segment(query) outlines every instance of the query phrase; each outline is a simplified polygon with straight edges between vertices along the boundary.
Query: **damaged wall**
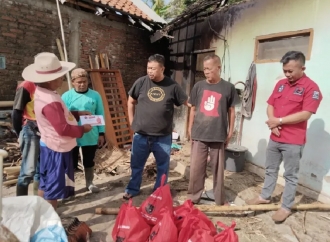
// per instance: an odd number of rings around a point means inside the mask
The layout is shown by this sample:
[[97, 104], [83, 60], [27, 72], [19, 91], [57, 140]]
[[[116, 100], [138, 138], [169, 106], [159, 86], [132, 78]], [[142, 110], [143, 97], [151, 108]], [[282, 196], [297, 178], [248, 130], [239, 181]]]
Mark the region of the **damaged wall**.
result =
[[[272, 34], [290, 31], [297, 31], [312, 28], [314, 32], [312, 43], [311, 59], [306, 62], [306, 74], [318, 84], [323, 94], [323, 100], [316, 114], [312, 116], [308, 123], [307, 138], [307, 143], [304, 149], [300, 172], [299, 183], [317, 192], [321, 200], [330, 202], [330, 161], [329, 157], [330, 143], [330, 113], [326, 107], [329, 100], [330, 87], [328, 81], [330, 70], [328, 66], [328, 53], [330, 53], [330, 33], [328, 29], [328, 9], [330, 9], [330, 2], [326, 0], [317, 0], [313, 1], [305, 0], [280, 0], [276, 1], [268, 0], [252, 0], [251, 2], [234, 7], [235, 16], [231, 15], [227, 18], [232, 22], [219, 33], [227, 39], [230, 57], [225, 59], [226, 73], [221, 73], [226, 80], [231, 79], [232, 84], [238, 81], [245, 81], [249, 67], [254, 58], [255, 52], [255, 40], [257, 36]], [[242, 140], [242, 145], [249, 149], [247, 159], [259, 166], [264, 167], [265, 163], [266, 150], [270, 133], [265, 123], [267, 119], [266, 113], [267, 101], [279, 77], [283, 76], [282, 65], [278, 62], [257, 63], [257, 76], [258, 86], [255, 110], [251, 120], [244, 120]], [[211, 47], [216, 47], [216, 53], [221, 57], [225, 52], [223, 39], [212, 42]], [[283, 176], [283, 164], [280, 171], [280, 176]]]
[[[61, 5], [61, 10], [66, 38], [66, 44], [69, 61], [73, 61], [79, 66], [85, 68], [89, 68], [88, 55], [97, 52], [107, 53], [110, 59], [111, 64], [111, 68], [120, 69], [126, 89], [130, 88], [133, 82], [139, 77], [146, 74], [146, 70], [147, 58], [156, 51], [163, 50], [162, 45], [167, 43], [150, 44], [149, 36], [149, 32], [121, 23], [80, 11]], [[56, 1], [28, 0], [0, 0], [0, 56], [6, 57], [6, 70], [0, 70], [0, 80], [1, 84], [0, 95], [0, 101], [13, 100], [15, 94], [16, 82], [22, 80], [21, 75], [22, 71], [26, 65], [33, 63], [33, 58], [37, 53], [45, 51], [54, 53], [59, 56], [55, 38], [61, 38], [59, 22], [56, 5]]]

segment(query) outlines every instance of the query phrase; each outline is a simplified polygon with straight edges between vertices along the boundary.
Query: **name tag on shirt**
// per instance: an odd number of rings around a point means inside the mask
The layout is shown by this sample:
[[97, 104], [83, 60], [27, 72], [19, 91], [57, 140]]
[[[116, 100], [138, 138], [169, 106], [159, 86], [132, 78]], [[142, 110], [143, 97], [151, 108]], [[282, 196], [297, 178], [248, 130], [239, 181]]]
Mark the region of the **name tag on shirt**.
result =
[[104, 119], [102, 115], [83, 115], [85, 116], [80, 116], [80, 120], [82, 125], [86, 124], [90, 124], [92, 126], [101, 126], [105, 125]]

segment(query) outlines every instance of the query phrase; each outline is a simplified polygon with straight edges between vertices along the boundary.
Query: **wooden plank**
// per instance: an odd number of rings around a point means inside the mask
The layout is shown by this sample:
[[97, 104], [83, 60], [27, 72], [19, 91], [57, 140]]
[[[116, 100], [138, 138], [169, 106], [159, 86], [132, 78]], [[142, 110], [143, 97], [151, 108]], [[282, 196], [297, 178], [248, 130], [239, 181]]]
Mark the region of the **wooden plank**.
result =
[[111, 117], [108, 104], [108, 100], [107, 100], [105, 91], [104, 91], [100, 73], [99, 71], [97, 72], [89, 72], [90, 77], [92, 82], [93, 88], [96, 91], [101, 95], [104, 108], [105, 120], [106, 125], [105, 126], [106, 133], [105, 131], [106, 140], [111, 143], [111, 145], [116, 146], [117, 146], [117, 143], [115, 135], [113, 126], [111, 125], [112, 123]]
[[126, 116], [121, 116], [119, 117], [113, 117], [110, 119], [115, 120], [122, 119], [126, 119]]
[[106, 67], [108, 69], [110, 69], [110, 64], [109, 59], [107, 53], [105, 53], [105, 57]]
[[104, 68], [105, 70], [106, 67], [103, 55], [102, 53], [99, 53], [100, 62], [101, 66], [101, 68]]
[[14, 166], [12, 167], [6, 167], [2, 170], [4, 170], [4, 173], [9, 174], [19, 172], [21, 168], [21, 166]]
[[[202, 212], [206, 214], [211, 213], [229, 212], [240, 211], [273, 211], [277, 210], [282, 206], [279, 204], [267, 204], [265, 205], [255, 205], [233, 206], [229, 206], [207, 205], [200, 205], [194, 206], [197, 208]], [[304, 210], [330, 211], [330, 204], [296, 204], [290, 209], [299, 211]], [[119, 208], [100, 208], [102, 207], [94, 209], [96, 214], [113, 215], [117, 215], [119, 212]]]
[[112, 111], [110, 109], [110, 113], [113, 114], [119, 114], [120, 113], [125, 114], [124, 110]]
[[[98, 75], [99, 82], [102, 86], [102, 94], [103, 92], [102, 99], [107, 105], [106, 109], [109, 115], [108, 120], [106, 120], [107, 127], [111, 125], [111, 130], [112, 134], [107, 135], [112, 138], [108, 140], [113, 143], [114, 146], [118, 147], [123, 144], [130, 143], [132, 140], [133, 131], [130, 128], [128, 117], [127, 101], [127, 97], [125, 89], [120, 72], [121, 71], [115, 70], [110, 70], [104, 69], [96, 70], [90, 69], [92, 70], [86, 70], [91, 74], [89, 76]], [[121, 138], [125, 138], [128, 140], [124, 142], [126, 143], [121, 143]], [[120, 126], [127, 126], [127, 127], [115, 130]], [[123, 134], [122, 132], [127, 132], [127, 134]], [[101, 87], [98, 87], [99, 90]], [[118, 124], [118, 120], [120, 120]]]
[[123, 122], [119, 123], [113, 123], [113, 127], [114, 126], [127, 125], [129, 123], [127, 122]]
[[[122, 101], [122, 99], [120, 98], [113, 98], [111, 97], [109, 101], [113, 102], [116, 101]], [[108, 94], [106, 95], [107, 97], [112, 96], [111, 94]]]
[[11, 180], [5, 181], [4, 180], [3, 185], [6, 186], [12, 185], [17, 183], [18, 179], [15, 179]]
[[[122, 97], [125, 97], [123, 104], [123, 106], [127, 109], [127, 98], [126, 94], [124, 90], [124, 87], [120, 71], [119, 71], [115, 73], [116, 78], [118, 81], [118, 83], [121, 83], [122, 89], [119, 89], [120, 93], [121, 93]], [[129, 126], [128, 111], [126, 111], [126, 112], [126, 113], [128, 124]], [[133, 131], [131, 128], [130, 131], [131, 137], [133, 137]]]
[[105, 90], [117, 90], [121, 89], [121, 87], [104, 87]]
[[121, 136], [117, 136], [118, 141], [120, 139], [130, 138], [130, 134], [129, 133], [127, 134], [122, 134]]
[[130, 143], [130, 141], [126, 142], [128, 141], [124, 141], [122, 142], [118, 142], [119, 145], [124, 145]]
[[127, 131], [131, 128], [127, 127], [126, 128], [118, 129], [119, 130], [115, 129], [114, 132], [118, 133], [123, 131]]

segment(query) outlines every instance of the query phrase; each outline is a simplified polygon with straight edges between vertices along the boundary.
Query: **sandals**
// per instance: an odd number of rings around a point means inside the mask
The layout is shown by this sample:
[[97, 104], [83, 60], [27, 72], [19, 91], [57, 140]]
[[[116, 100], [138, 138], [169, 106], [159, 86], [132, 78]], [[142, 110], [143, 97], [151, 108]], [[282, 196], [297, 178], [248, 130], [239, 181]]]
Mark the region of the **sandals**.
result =
[[133, 198], [133, 195], [126, 193], [123, 195], [123, 200], [127, 201], [132, 198]]

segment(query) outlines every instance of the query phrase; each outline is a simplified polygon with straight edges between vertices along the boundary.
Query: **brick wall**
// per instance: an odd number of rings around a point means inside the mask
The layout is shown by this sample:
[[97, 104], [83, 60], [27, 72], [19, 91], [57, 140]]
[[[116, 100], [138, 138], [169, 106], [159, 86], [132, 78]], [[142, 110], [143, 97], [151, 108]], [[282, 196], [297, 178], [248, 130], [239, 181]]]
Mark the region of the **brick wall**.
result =
[[80, 33], [81, 45], [80, 66], [83, 68], [89, 68], [89, 55], [96, 52], [107, 53], [110, 60], [111, 69], [119, 69], [121, 72], [126, 90], [128, 90], [136, 79], [141, 76], [146, 74], [147, 58], [157, 49], [149, 43], [149, 37], [144, 31], [131, 27], [121, 28], [104, 25], [97, 25], [93, 22], [85, 20], [80, 21]]
[[[130, 27], [126, 24], [108, 20], [100, 17], [64, 6], [61, 6], [61, 10], [66, 38], [66, 45], [69, 57], [69, 61], [76, 61], [79, 66], [85, 68], [89, 68], [88, 54], [99, 52], [106, 52], [110, 58], [112, 68], [120, 69], [126, 89], [128, 89], [136, 79], [146, 73], [146, 67], [147, 59], [149, 55], [157, 52], [162, 53], [165, 45], [160, 46], [150, 44], [149, 35], [148, 31], [141, 30], [134, 27]], [[0, 0], [0, 56], [5, 56], [6, 60], [6, 70], [0, 70], [0, 101], [14, 100], [16, 82], [22, 79], [21, 74], [26, 65], [33, 63], [33, 58], [37, 53], [45, 51], [54, 52], [59, 58], [59, 55], [56, 43], [56, 38], [61, 38], [59, 22], [55, 1], [37, 0]], [[77, 30], [79, 33], [77, 38]]]
[[[22, 80], [21, 74], [24, 67], [33, 62], [33, 58], [38, 52], [45, 51], [53, 52], [58, 55], [56, 40], [60, 33], [57, 14], [55, 10], [50, 10], [38, 9], [38, 8], [25, 3], [5, 0], [0, 0], [0, 56], [4, 56], [6, 59], [6, 70], [0, 70], [0, 101], [13, 100], [15, 93], [15, 89], [18, 81]], [[68, 27], [69, 22], [67, 16], [63, 15], [63, 23], [65, 27], [67, 38], [69, 38]]]

